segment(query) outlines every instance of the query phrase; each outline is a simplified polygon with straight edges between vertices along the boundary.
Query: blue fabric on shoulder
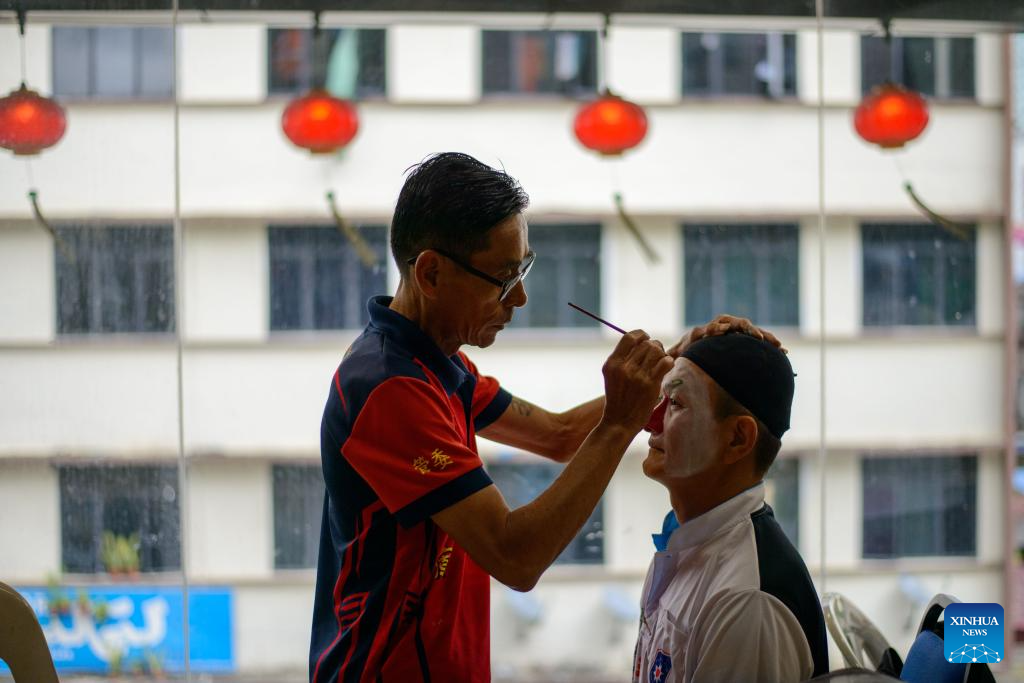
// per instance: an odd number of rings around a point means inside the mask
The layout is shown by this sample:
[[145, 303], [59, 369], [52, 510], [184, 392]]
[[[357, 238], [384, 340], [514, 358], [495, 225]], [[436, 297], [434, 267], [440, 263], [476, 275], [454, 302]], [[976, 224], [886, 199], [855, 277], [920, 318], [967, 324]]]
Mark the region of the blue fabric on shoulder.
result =
[[664, 519], [661, 533], [652, 534], [652, 539], [658, 552], [664, 552], [667, 548], [669, 540], [673, 532], [680, 527], [680, 525], [673, 510], [670, 510]]

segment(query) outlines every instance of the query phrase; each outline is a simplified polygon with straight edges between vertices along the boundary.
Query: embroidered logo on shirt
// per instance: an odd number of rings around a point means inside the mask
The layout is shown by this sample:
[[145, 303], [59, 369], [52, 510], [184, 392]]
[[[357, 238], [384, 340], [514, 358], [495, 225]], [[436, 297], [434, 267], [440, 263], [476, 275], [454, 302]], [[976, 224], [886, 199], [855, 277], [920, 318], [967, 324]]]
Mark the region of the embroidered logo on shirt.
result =
[[431, 454], [432, 463], [435, 468], [441, 470], [445, 469], [454, 462], [450, 456], [444, 453], [439, 449], [435, 449]]
[[652, 664], [649, 675], [649, 683], [663, 683], [667, 678], [668, 674], [671, 669], [672, 665], [671, 659], [669, 655], [659, 649]]
[[450, 557], [453, 551], [453, 547], [449, 546], [442, 549], [435, 561], [434, 566], [434, 578], [438, 579], [444, 577], [449, 563]]
[[435, 448], [430, 455], [429, 459], [425, 457], [419, 456], [412, 460], [412, 465], [413, 469], [420, 473], [425, 475], [432, 471], [442, 471], [454, 463], [454, 459], [439, 448]]

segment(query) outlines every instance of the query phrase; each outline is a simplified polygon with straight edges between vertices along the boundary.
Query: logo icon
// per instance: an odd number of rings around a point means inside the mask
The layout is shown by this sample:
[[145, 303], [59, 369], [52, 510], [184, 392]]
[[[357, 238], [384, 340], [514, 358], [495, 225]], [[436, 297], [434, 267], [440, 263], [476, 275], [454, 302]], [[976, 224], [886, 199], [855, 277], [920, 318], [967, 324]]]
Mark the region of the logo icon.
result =
[[999, 663], [1005, 654], [1004, 637], [1004, 610], [1001, 605], [994, 603], [953, 603], [946, 607], [944, 615], [944, 647], [947, 661], [954, 663]]
[[445, 576], [454, 547], [453, 546], [443, 547], [438, 557], [435, 559], [434, 568], [434, 578], [439, 579]]
[[663, 651], [659, 649], [653, 661], [649, 674], [649, 683], [663, 683], [666, 679], [671, 668], [672, 664], [670, 656]]

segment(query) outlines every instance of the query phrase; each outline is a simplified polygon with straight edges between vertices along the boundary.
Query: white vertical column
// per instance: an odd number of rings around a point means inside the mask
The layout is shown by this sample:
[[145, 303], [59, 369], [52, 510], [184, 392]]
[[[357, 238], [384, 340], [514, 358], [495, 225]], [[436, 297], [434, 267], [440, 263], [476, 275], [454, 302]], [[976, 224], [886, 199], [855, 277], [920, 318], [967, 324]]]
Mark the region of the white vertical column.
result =
[[1004, 85], [1004, 36], [997, 34], [978, 33], [975, 37], [975, 98], [979, 104], [987, 106], [1001, 106], [1005, 100]]
[[1002, 335], [1005, 328], [1004, 316], [1005, 293], [1003, 229], [1000, 224], [982, 223], [977, 227], [976, 258], [976, 318], [977, 330], [980, 335]]
[[187, 223], [185, 246], [185, 318], [182, 333], [190, 341], [235, 340], [259, 340], [266, 338], [269, 325], [269, 261], [266, 226], [262, 221], [193, 221]]
[[478, 27], [462, 25], [392, 25], [387, 30], [387, 79], [389, 100], [396, 103], [471, 103], [479, 100], [481, 93], [481, 35]]
[[[862, 270], [860, 229], [856, 218], [827, 218], [826, 232], [826, 276], [828, 283], [828, 298], [825, 309], [825, 334], [838, 336], [854, 336], [860, 333], [862, 316]], [[803, 335], [814, 336], [821, 332], [819, 306], [821, 294], [817, 275], [819, 259], [817, 224], [815, 218], [801, 220], [800, 231], [800, 293], [801, 331]]]
[[53, 241], [42, 226], [33, 221], [0, 222], [0, 340], [7, 341], [46, 343], [53, 340], [56, 332], [56, 295], [54, 253]]
[[254, 103], [263, 101], [267, 95], [267, 27], [263, 25], [190, 25], [179, 28], [180, 41], [178, 58], [180, 78], [179, 100], [183, 103]]
[[[47, 96], [52, 95], [51, 40], [51, 26], [35, 25], [30, 22], [26, 26], [26, 74], [28, 87]], [[8, 91], [18, 88], [22, 79], [21, 74], [20, 37], [16, 23], [0, 27], [0, 96], [6, 95]]]
[[[829, 105], [855, 105], [860, 99], [860, 36], [855, 31], [823, 31], [824, 104]], [[816, 30], [802, 30], [797, 32], [797, 90], [799, 101], [816, 106], [818, 98], [818, 44]]]
[[681, 35], [679, 29], [623, 26], [611, 26], [609, 30], [607, 48], [606, 83], [614, 93], [642, 104], [669, 104], [679, 101], [681, 85]]

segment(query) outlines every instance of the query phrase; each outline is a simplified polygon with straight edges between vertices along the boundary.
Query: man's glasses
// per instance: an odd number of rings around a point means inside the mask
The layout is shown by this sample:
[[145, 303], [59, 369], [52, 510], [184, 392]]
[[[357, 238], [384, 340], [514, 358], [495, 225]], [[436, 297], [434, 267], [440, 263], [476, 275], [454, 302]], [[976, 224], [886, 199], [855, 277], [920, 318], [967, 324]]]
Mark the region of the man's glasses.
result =
[[[496, 278], [473, 267], [456, 256], [442, 249], [434, 248], [433, 250], [449, 259], [465, 271], [500, 288], [499, 302], [503, 300], [519, 282], [523, 281], [531, 269], [535, 260], [536, 254], [532, 251], [522, 260], [516, 273], [510, 277], [504, 280]], [[406, 261], [408, 265], [412, 265], [417, 261], [418, 255]]]

